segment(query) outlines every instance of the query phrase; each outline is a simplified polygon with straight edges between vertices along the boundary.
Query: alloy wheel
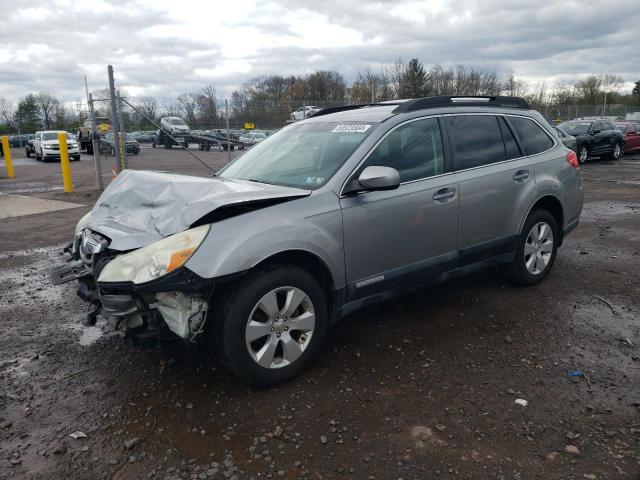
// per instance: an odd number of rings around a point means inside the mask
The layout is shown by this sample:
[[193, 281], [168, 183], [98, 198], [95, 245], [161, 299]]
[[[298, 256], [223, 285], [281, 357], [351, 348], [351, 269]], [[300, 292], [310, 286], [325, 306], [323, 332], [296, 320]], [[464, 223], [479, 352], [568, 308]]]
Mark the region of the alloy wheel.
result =
[[549, 264], [553, 254], [554, 244], [553, 232], [551, 226], [545, 222], [539, 222], [533, 226], [528, 235], [524, 247], [524, 260], [527, 271], [533, 275], [538, 275], [544, 272]]
[[620, 144], [616, 144], [614, 148], [613, 154], [613, 158], [617, 160], [618, 159], [620, 158], [622, 150]]
[[314, 330], [316, 322], [314, 307], [309, 296], [300, 289], [295, 287], [286, 286], [274, 289], [263, 296], [257, 303], [252, 310], [245, 328], [245, 340], [248, 351], [252, 359], [260, 366], [271, 369], [284, 367], [293, 363], [298, 360], [310, 343]]
[[588, 157], [588, 151], [586, 147], [582, 147], [579, 152], [579, 161], [581, 164], [585, 162], [587, 162], [586, 161]]

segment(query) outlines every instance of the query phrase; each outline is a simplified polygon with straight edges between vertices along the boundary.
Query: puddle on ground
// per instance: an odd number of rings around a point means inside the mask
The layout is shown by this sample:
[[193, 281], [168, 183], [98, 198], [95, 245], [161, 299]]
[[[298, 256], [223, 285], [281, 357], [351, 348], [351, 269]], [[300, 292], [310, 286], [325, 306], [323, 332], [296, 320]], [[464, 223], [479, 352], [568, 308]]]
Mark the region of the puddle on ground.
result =
[[68, 330], [71, 332], [78, 334], [78, 343], [82, 346], [86, 347], [91, 345], [104, 336], [111, 336], [116, 334], [116, 332], [109, 329], [107, 322], [103, 320], [98, 322], [95, 326], [86, 326], [81, 323], [67, 323], [62, 325], [63, 328]]
[[610, 201], [597, 201], [595, 202], [589, 202], [584, 204], [583, 210], [580, 218], [581, 222], [593, 222], [610, 220], [614, 220], [620, 217], [635, 218], [640, 219], [640, 204], [614, 202]]
[[45, 183], [33, 182], [22, 182], [24, 183], [12, 184], [7, 184], [3, 185], [1, 191], [4, 193], [42, 193], [54, 191], [63, 190], [63, 187], [49, 185]]
[[[0, 313], [13, 310], [18, 306], [28, 307], [41, 305], [56, 306], [68, 299], [69, 289], [64, 286], [56, 286], [51, 283], [49, 276], [51, 268], [61, 263], [63, 258], [60, 254], [62, 246], [45, 247], [0, 253], [0, 278], [4, 279], [0, 287]], [[19, 265], [15, 265], [13, 259], [19, 259]]]

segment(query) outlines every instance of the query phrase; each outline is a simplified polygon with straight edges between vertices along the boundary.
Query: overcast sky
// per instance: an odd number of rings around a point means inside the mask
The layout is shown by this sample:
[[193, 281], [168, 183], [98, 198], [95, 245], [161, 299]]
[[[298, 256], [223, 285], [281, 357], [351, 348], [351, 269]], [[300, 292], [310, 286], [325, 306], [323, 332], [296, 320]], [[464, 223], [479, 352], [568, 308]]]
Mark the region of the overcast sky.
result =
[[510, 0], [464, 1], [280, 0], [189, 1], [185, 0], [1, 0], [3, 16], [0, 32], [0, 96], [15, 100], [29, 92], [50, 92], [65, 101], [79, 101], [84, 95], [83, 76], [87, 76], [91, 90], [106, 86], [108, 63], [115, 67], [117, 85], [132, 94], [175, 95], [212, 84], [222, 98], [248, 78], [266, 74], [303, 74], [319, 69], [337, 69], [350, 82], [357, 71], [416, 57], [426, 64], [463, 64], [506, 72], [510, 70], [532, 82], [572, 81], [589, 73], [614, 72], [625, 77], [627, 91], [640, 76], [640, 2], [636, 0]]

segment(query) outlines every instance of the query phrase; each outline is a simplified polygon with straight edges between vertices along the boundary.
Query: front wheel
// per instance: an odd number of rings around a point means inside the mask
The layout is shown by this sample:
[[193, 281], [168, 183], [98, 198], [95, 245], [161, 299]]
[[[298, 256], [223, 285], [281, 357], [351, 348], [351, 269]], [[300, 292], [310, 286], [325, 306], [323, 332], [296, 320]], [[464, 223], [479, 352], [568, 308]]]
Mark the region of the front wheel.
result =
[[304, 270], [292, 265], [279, 264], [254, 272], [226, 290], [213, 301], [218, 302], [212, 312], [213, 320], [210, 331], [215, 341], [218, 355], [225, 366], [247, 383], [261, 387], [272, 386], [289, 380], [300, 374], [314, 359], [320, 351], [328, 328], [328, 311], [326, 298], [323, 290], [316, 279]]
[[505, 269], [508, 277], [516, 284], [524, 286], [534, 285], [542, 281], [549, 273], [555, 260], [559, 239], [558, 227], [554, 217], [547, 210], [535, 210], [529, 215], [519, 236], [516, 243], [515, 256], [513, 263], [507, 265]]

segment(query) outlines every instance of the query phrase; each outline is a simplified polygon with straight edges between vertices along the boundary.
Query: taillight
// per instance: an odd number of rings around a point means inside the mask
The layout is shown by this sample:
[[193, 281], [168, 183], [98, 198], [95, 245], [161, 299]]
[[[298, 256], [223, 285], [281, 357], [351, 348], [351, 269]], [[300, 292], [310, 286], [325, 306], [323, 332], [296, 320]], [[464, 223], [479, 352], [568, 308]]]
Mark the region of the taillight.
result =
[[566, 159], [570, 165], [577, 169], [579, 169], [579, 162], [576, 153], [573, 151], [567, 152]]

